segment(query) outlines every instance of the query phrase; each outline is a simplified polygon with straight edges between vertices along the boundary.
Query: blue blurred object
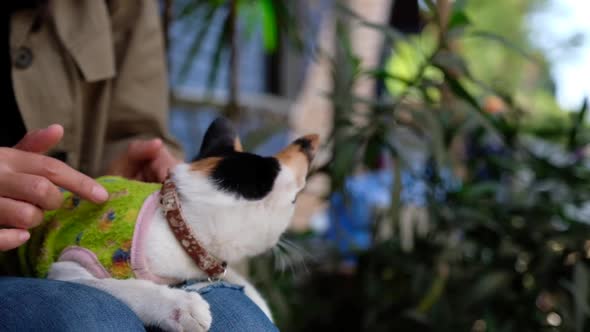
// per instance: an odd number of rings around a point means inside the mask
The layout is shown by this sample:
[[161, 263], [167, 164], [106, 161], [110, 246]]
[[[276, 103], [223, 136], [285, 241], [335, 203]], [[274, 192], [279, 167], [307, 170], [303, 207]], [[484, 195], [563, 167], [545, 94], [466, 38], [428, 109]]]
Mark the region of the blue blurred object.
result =
[[[375, 218], [375, 212], [379, 209], [388, 209], [391, 203], [391, 189], [393, 185], [393, 173], [391, 169], [383, 169], [353, 176], [347, 179], [345, 183], [345, 193], [335, 193], [331, 195], [330, 200], [329, 217], [330, 223], [325, 235], [328, 240], [333, 242], [342, 256], [344, 263], [354, 265], [356, 261], [356, 252], [368, 249], [372, 243], [372, 228]], [[402, 172], [402, 188], [401, 199], [404, 204], [411, 204], [419, 206], [426, 206], [427, 186], [423, 179], [410, 172]]]
[[[331, 195], [328, 216], [329, 224], [323, 235], [326, 239], [334, 244], [341, 255], [344, 264], [354, 266], [357, 260], [357, 252], [369, 249], [372, 244], [372, 231], [376, 216], [376, 211], [388, 209], [391, 204], [394, 171], [389, 167], [352, 176], [346, 180], [344, 188], [345, 194], [337, 192]], [[443, 200], [447, 192], [456, 189], [460, 184], [452, 175], [451, 170], [444, 170], [439, 173], [443, 185], [431, 192], [426, 180], [428, 175], [428, 168], [424, 167], [422, 172], [402, 171], [402, 184], [401, 201], [403, 205], [410, 205], [422, 207], [426, 206], [429, 194], [433, 194], [434, 199]]]

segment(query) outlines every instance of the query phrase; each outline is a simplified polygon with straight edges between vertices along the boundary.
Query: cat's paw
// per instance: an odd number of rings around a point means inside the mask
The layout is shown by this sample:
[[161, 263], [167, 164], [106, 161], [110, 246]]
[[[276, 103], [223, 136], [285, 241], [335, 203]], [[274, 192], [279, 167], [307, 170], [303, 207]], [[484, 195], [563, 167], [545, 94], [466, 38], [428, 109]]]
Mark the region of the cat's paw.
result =
[[209, 330], [212, 320], [212, 316], [209, 308], [209, 304], [197, 293], [174, 289], [169, 289], [164, 295], [163, 304], [161, 308], [161, 312], [164, 316], [158, 325], [167, 331], [179, 331], [186, 332], [191, 331], [204, 332]]

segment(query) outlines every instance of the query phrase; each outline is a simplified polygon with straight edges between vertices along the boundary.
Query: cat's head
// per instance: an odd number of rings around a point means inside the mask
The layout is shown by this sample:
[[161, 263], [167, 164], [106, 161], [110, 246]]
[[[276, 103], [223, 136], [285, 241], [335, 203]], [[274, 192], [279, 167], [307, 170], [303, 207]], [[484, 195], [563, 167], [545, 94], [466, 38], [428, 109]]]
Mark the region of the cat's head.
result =
[[255, 255], [274, 246], [290, 222], [298, 193], [304, 188], [311, 163], [317, 151], [319, 143], [318, 135], [308, 135], [295, 140], [281, 151], [272, 156], [262, 156], [243, 151], [241, 143], [231, 123], [226, 118], [218, 118], [209, 127], [204, 137], [199, 155], [178, 174], [177, 184], [181, 197], [185, 201], [183, 206], [187, 219], [192, 223], [199, 239], [209, 251], [223, 260], [234, 261], [246, 256]]

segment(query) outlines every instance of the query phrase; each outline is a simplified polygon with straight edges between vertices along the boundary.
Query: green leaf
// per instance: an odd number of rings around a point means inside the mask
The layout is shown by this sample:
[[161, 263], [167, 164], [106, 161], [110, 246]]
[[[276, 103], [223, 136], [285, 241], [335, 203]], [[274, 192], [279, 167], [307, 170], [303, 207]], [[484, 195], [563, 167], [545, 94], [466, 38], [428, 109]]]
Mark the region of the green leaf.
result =
[[256, 32], [260, 24], [260, 15], [259, 1], [251, 2], [253, 1], [245, 1], [241, 0], [243, 1], [238, 1], [238, 12], [240, 16], [241, 22], [243, 22], [243, 26], [242, 35], [248, 40], [254, 37]]
[[449, 21], [448, 29], [454, 29], [463, 28], [471, 24], [471, 21], [465, 12], [461, 10], [457, 11], [454, 11]]
[[382, 33], [384, 37], [391, 41], [405, 40], [406, 38], [404, 34], [400, 31], [387, 25], [378, 24], [368, 21], [360, 15], [351, 9], [347, 6], [342, 4], [340, 1], [336, 1], [335, 8], [339, 11], [345, 15], [349, 16], [359, 21], [363, 25], [369, 28], [374, 29]]
[[532, 62], [538, 62], [533, 56], [513, 42], [504, 37], [503, 36], [486, 31], [473, 31], [465, 36], [466, 37], [472, 37], [490, 40], [498, 43], [509, 49], [510, 49], [519, 54], [526, 59]]
[[510, 273], [502, 271], [489, 271], [479, 279], [467, 294], [468, 298], [467, 303], [475, 304], [485, 302], [489, 298], [494, 296], [497, 294], [509, 289], [510, 284], [513, 278]]
[[361, 140], [357, 135], [335, 140], [333, 157], [331, 165], [331, 173], [333, 181], [334, 181], [332, 185], [334, 190], [338, 191], [343, 189], [344, 182], [347, 176], [352, 173], [353, 170], [356, 166], [357, 157], [361, 146]]
[[176, 14], [177, 19], [182, 19], [188, 16], [190, 16], [194, 15], [205, 6], [209, 7], [213, 7], [205, 1], [187, 1], [180, 8], [177, 15]]
[[580, 108], [576, 114], [573, 120], [573, 124], [568, 136], [569, 136], [568, 141], [568, 145], [569, 151], [577, 147], [577, 141], [578, 135], [580, 130], [583, 126], [586, 114], [588, 107], [588, 98], [585, 98]]
[[445, 75], [445, 79], [451, 89], [455, 95], [469, 104], [474, 108], [479, 111], [484, 112], [480, 105], [478, 100], [467, 91], [458, 79], [454, 78], [454, 75], [448, 71], [448, 69], [442, 66], [439, 66]]
[[278, 33], [277, 28], [278, 24], [274, 6], [272, 0], [259, 0], [258, 5], [262, 20], [262, 31], [263, 43], [264, 47], [267, 52], [272, 52], [276, 51], [278, 43]]
[[452, 72], [456, 76], [460, 75], [462, 76], [471, 77], [466, 63], [464, 59], [459, 55], [455, 53], [446, 50], [442, 50], [437, 52], [432, 60], [435, 65], [446, 68], [448, 72]]
[[231, 30], [230, 28], [231, 24], [229, 15], [226, 15], [223, 21], [222, 26], [222, 30], [217, 38], [212, 57], [211, 64], [208, 75], [207, 83], [209, 87], [213, 89], [215, 86], [219, 77], [220, 70], [219, 70], [223, 57], [229, 52], [229, 48], [231, 41]]
[[574, 299], [574, 309], [576, 332], [580, 332], [585, 331], [584, 327], [586, 319], [590, 316], [590, 310], [588, 300], [590, 293], [588, 284], [590, 275], [587, 267], [582, 263], [575, 264], [573, 279], [573, 283], [564, 283], [566, 288], [570, 291]]
[[496, 127], [494, 121], [489, 114], [484, 111], [476, 98], [469, 93], [464, 87], [462, 83], [451, 74], [445, 67], [441, 66], [437, 66], [442, 70], [445, 75], [445, 79], [451, 89], [456, 96], [463, 100], [470, 105], [476, 110], [475, 114], [485, 128], [498, 137], [502, 137]]
[[[401, 198], [401, 194], [403, 189], [402, 176], [402, 164], [399, 157], [395, 160], [397, 161], [393, 166], [393, 182], [391, 190], [391, 205], [389, 213], [390, 213], [392, 220], [392, 224], [391, 226], [394, 230], [398, 226], [402, 204]], [[391, 152], [393, 157], [397, 153], [394, 149]]]
[[[299, 17], [295, 13], [294, 7], [295, 2], [288, 1], [272, 0], [274, 11], [276, 18], [276, 25], [279, 31], [286, 36], [285, 40], [290, 43], [294, 50], [301, 51], [304, 47], [304, 38], [302, 35], [305, 30], [301, 25]], [[278, 32], [276, 36], [281, 36]]]
[[179, 79], [182, 83], [187, 79], [191, 68], [204, 44], [204, 41], [209, 31], [209, 27], [212, 26], [215, 16], [219, 8], [216, 6], [211, 5], [206, 8], [204, 13], [202, 17], [201, 16], [201, 21], [195, 34], [195, 37], [191, 43], [188, 52], [184, 58], [179, 70]]
[[408, 80], [407, 78], [396, 75], [386, 70], [382, 69], [376, 69], [372, 70], [368, 70], [361, 73], [362, 75], [366, 75], [380, 80], [384, 80], [388, 79], [402, 82], [406, 85], [410, 85], [414, 83], [412, 80]]
[[463, 187], [463, 190], [459, 193], [465, 198], [470, 200], [475, 201], [479, 199], [483, 196], [493, 195], [499, 191], [501, 185], [499, 183], [491, 181], [486, 181]]
[[448, 158], [445, 145], [445, 141], [443, 123], [436, 112], [428, 109], [421, 112], [413, 112], [412, 115], [418, 123], [423, 123], [430, 139], [430, 149], [439, 168], [444, 168], [448, 166], [447, 164]]
[[435, 14], [436, 15], [438, 15], [438, 10], [436, 5], [433, 0], [424, 0], [424, 2], [431, 12]]
[[434, 279], [428, 291], [425, 295], [420, 301], [419, 305], [417, 306], [416, 310], [422, 313], [427, 313], [441, 298], [444, 292], [447, 281], [447, 277], [439, 275], [434, 278]]

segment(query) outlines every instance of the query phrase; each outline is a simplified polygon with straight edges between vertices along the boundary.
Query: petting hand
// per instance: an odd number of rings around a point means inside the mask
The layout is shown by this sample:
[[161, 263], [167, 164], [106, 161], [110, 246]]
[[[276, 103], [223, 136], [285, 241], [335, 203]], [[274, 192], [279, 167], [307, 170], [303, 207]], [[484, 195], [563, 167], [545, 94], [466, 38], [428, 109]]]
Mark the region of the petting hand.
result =
[[112, 162], [107, 173], [111, 175], [116, 175], [135, 180], [150, 182], [160, 182], [164, 181], [169, 170], [181, 162], [172, 155], [160, 139], [153, 139], [151, 140], [135, 140], [130, 143], [126, 151], [119, 157]]
[[21, 245], [29, 239], [30, 235], [27, 230], [36, 226], [43, 220], [43, 211], [59, 208], [64, 198], [57, 186], [77, 194], [81, 197], [97, 203], [102, 203], [108, 199], [108, 194], [104, 188], [91, 178], [71, 168], [61, 161], [42, 155], [60, 141], [63, 135], [63, 128], [59, 125], [52, 125], [47, 128], [30, 132], [13, 148], [0, 148], [0, 251], [10, 250]]

